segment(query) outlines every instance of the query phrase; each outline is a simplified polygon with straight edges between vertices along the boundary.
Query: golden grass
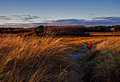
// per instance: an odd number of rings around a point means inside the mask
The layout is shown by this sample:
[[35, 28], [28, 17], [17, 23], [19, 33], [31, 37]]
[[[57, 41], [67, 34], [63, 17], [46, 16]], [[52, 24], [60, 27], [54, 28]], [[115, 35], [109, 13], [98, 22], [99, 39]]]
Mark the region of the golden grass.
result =
[[[44, 37], [45, 38], [31, 37], [27, 37], [23, 38], [19, 37], [6, 37], [4, 38], [0, 38], [0, 81], [7, 82], [20, 82], [24, 81], [31, 82], [50, 81], [57, 81], [61, 82], [66, 81], [81, 81], [80, 76], [78, 73], [77, 67], [68, 59], [68, 54], [70, 54], [73, 50], [67, 45], [63, 45], [61, 42], [61, 38]], [[74, 69], [76, 70], [73, 70]], [[77, 77], [74, 77], [75, 76]]]
[[100, 36], [98, 37], [65, 37], [61, 39], [63, 40], [61, 40], [64, 45], [72, 44], [75, 45], [79, 45], [79, 46], [84, 44], [85, 43], [89, 43], [91, 41], [93, 44], [101, 42], [110, 38], [118, 38], [113, 36], [112, 37], [110, 36], [108, 37]]
[[[18, 81], [37, 82], [45, 81], [56, 82], [79, 82], [83, 81], [82, 78], [85, 81], [95, 81], [102, 82], [106, 81], [107, 82], [118, 81], [119, 73], [120, 73], [119, 69], [120, 63], [120, 58], [119, 54], [120, 48], [120, 37], [113, 37], [115, 36], [109, 37], [100, 36], [98, 37], [65, 37], [59, 38], [61, 37], [55, 37], [53, 38], [52, 36], [40, 37], [30, 36], [24, 37], [20, 37], [17, 35], [9, 35], [5, 34], [0, 36], [0, 81], [5, 82], [20, 82]], [[83, 58], [78, 61], [78, 63], [73, 62], [68, 59], [68, 55], [76, 51], [80, 52], [79, 51], [80, 47], [85, 43], [91, 41], [94, 45], [94, 43], [98, 43], [98, 45], [95, 50], [83, 56]]]
[[101, 43], [98, 44], [96, 48], [96, 49], [89, 53], [85, 55], [84, 55], [82, 59], [79, 59], [78, 63], [82, 69], [83, 72], [84, 70], [85, 75], [84, 77], [85, 81], [100, 82], [119, 82], [120, 80], [120, 37], [111, 37], [113, 38], [109, 38]]
[[101, 36], [108, 35], [114, 35], [112, 36], [116, 35], [120, 35], [120, 32], [89, 32], [91, 36], [92, 35], [103, 35]]

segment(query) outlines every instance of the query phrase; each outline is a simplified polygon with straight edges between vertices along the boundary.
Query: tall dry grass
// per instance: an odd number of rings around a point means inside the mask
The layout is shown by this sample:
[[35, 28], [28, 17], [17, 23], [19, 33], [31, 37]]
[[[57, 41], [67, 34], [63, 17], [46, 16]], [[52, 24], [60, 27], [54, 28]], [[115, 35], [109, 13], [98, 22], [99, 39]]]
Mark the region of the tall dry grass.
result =
[[58, 82], [68, 81], [69, 82], [74, 82], [81, 81], [81, 79], [79, 73], [79, 69], [78, 71], [76, 65], [71, 62], [68, 58], [68, 53], [69, 55], [72, 51], [72, 50], [69, 46], [61, 44], [61, 39], [52, 38], [52, 37], [47, 36], [43, 38], [33, 37], [24, 37], [26, 38], [20, 37], [6, 37], [0, 38], [0, 81], [3, 82], [39, 82], [43, 81]]
[[84, 81], [89, 82], [89, 81], [92, 82], [120, 82], [120, 39], [119, 37], [117, 38], [110, 38], [97, 45], [96, 49], [87, 54], [83, 56], [83, 58], [78, 60], [78, 66], [79, 64], [82, 71], [83, 71], [85, 75], [84, 77]]

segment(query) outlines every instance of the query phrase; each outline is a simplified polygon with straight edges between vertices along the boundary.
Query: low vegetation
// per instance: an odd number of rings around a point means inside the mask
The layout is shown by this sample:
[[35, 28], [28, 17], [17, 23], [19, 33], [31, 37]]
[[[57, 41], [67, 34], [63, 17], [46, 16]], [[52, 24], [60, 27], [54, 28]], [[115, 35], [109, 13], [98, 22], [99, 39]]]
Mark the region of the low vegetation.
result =
[[[112, 32], [111, 31], [107, 32], [105, 31], [104, 33], [100, 31], [99, 27], [92, 27], [97, 29], [97, 32], [91, 31], [91, 27], [87, 27], [89, 31], [86, 30], [85, 27], [81, 28], [81, 26], [76, 26], [75, 28], [71, 27], [70, 28], [69, 30], [67, 26], [62, 26], [62, 28], [59, 26], [51, 27], [49, 25], [49, 29], [43, 26], [39, 26], [36, 28], [30, 28], [26, 29], [20, 28], [0, 28], [0, 40], [0, 81], [3, 82], [40, 82], [44, 81], [57, 82], [119, 82], [120, 80], [120, 37], [116, 36], [104, 36], [107, 35], [120, 35], [119, 32]], [[82, 58], [75, 61], [71, 61], [68, 56], [74, 53], [79, 53], [81, 50], [81, 45], [83, 45], [86, 43], [90, 42], [97, 44], [96, 48], [88, 53], [84, 54]], [[61, 34], [57, 33], [63, 36], [56, 36], [56, 33], [51, 33], [51, 28], [57, 28], [52, 31], [60, 30]], [[81, 36], [82, 34], [82, 37], [75, 36], [75, 37], [71, 34], [76, 35], [75, 31], [79, 29], [81, 32], [77, 31], [77, 35]], [[86, 38], [86, 34], [89, 35], [95, 35], [94, 37], [88, 36]], [[119, 26], [114, 26], [115, 28], [117, 27], [117, 31], [118, 31]], [[71, 36], [66, 36], [66, 32], [70, 35]], [[65, 32], [65, 29], [69, 31]], [[76, 29], [73, 32], [72, 29]], [[102, 35], [103, 36], [98, 36], [98, 35]], [[113, 26], [110, 27], [111, 29]]]
[[77, 61], [79, 66], [80, 66], [81, 71], [83, 71], [85, 75], [84, 74], [84, 78], [83, 78], [85, 82], [119, 82], [120, 80], [120, 38], [110, 38], [97, 45], [96, 49], [87, 54], [82, 57], [82, 59], [80, 59]]
[[[28, 37], [24, 38], [18, 37], [7, 37], [3, 38], [0, 38], [0, 81], [5, 82], [20, 82], [27, 81], [31, 82], [50, 81], [57, 81], [61, 82], [66, 81], [73, 81], [78, 82], [76, 81], [81, 81], [80, 77], [81, 77], [79, 73], [80, 73], [75, 64], [68, 59], [68, 54], [72, 53], [73, 51], [73, 49], [69, 46], [61, 44], [61, 40], [60, 38], [58, 39], [50, 37], [39, 38], [37, 37]], [[77, 77], [74, 77], [75, 76]]]
[[88, 27], [86, 28], [86, 32], [116, 32], [120, 31], [120, 25], [114, 25], [110, 26], [94, 26]]

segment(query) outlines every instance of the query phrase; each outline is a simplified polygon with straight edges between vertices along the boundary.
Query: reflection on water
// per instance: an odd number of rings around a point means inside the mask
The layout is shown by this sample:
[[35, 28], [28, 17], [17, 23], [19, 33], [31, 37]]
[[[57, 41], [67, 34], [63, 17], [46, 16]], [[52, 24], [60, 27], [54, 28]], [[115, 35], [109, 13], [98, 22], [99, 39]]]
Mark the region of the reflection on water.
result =
[[[80, 58], [85, 54], [89, 52], [88, 47], [87, 49], [87, 44], [86, 44], [82, 46], [82, 50], [84, 50], [80, 52], [76, 54], [76, 53], [69, 56], [70, 59], [72, 60], [76, 60]], [[93, 44], [93, 48], [91, 49], [95, 49], [96, 45], [97, 44]]]

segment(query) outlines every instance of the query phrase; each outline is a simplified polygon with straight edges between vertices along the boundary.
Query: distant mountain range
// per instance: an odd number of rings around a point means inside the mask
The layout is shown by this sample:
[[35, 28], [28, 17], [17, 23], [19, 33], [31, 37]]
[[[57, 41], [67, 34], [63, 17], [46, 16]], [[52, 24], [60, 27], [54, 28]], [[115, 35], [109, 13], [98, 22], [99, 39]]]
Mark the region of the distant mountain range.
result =
[[69, 19], [55, 20], [50, 21], [46, 23], [8, 23], [0, 25], [0, 27], [21, 27], [25, 28], [32, 27], [36, 27], [40, 25], [49, 26], [58, 26], [73, 25], [80, 25], [91, 26], [95, 26], [99, 25], [104, 26], [116, 25], [120, 24], [120, 17], [119, 20], [115, 18], [109, 18], [111, 17], [107, 18], [108, 17], [104, 18], [106, 17], [102, 18], [96, 18], [92, 20], [88, 21], [89, 20], [86, 20], [82, 19], [84, 20], [80, 19], [81, 20], [75, 19]]

